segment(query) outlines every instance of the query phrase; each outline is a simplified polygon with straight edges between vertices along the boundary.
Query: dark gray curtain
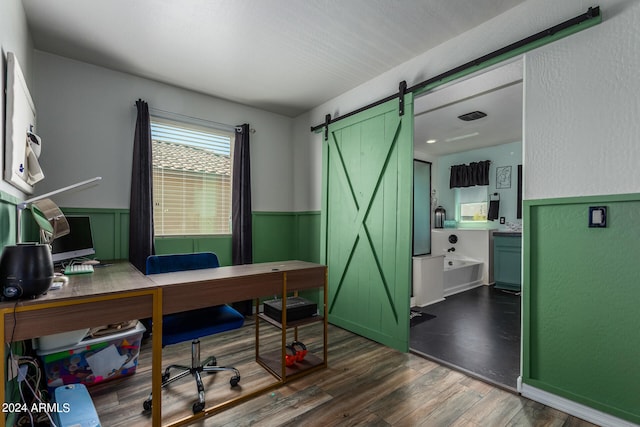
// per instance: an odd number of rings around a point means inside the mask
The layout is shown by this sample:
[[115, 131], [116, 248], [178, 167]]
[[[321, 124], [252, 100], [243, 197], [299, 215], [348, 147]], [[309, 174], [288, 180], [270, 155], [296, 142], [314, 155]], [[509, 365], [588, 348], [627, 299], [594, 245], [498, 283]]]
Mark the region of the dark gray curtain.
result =
[[[232, 190], [232, 265], [248, 264], [253, 262], [252, 255], [252, 221], [251, 198], [250, 155], [250, 147], [249, 140], [250, 128], [247, 123], [236, 127], [233, 157], [232, 181], [233, 185]], [[244, 315], [252, 315], [252, 300], [238, 302], [233, 304], [234, 308]]]
[[468, 165], [464, 164], [451, 166], [450, 177], [450, 188], [476, 186], [489, 185], [489, 176], [490, 162], [488, 159], [487, 161], [473, 162]]
[[151, 134], [149, 112], [149, 108], [147, 103], [139, 99], [136, 103], [137, 111], [137, 118], [134, 138], [133, 157], [131, 181], [129, 227], [129, 261], [139, 270], [144, 273], [146, 268], [146, 258], [155, 253], [154, 242], [152, 187], [152, 169]]

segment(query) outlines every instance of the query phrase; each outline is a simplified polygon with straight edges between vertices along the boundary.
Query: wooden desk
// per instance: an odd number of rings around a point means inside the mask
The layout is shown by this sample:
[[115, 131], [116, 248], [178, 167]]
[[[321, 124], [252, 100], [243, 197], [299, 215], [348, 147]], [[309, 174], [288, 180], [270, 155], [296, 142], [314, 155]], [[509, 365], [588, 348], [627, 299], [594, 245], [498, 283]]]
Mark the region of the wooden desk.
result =
[[[66, 331], [100, 326], [125, 320], [149, 317], [153, 318], [153, 334], [161, 333], [161, 311], [153, 309], [161, 306], [161, 292], [154, 283], [128, 263], [124, 262], [104, 267], [96, 268], [94, 274], [71, 276], [69, 283], [58, 290], [52, 290], [36, 299], [0, 302], [0, 328], [3, 334], [3, 342], [8, 343]], [[0, 371], [0, 381], [3, 385], [0, 389], [0, 401], [5, 402], [5, 369]], [[154, 373], [161, 371], [161, 359], [154, 356], [152, 369]], [[161, 354], [161, 340], [154, 340], [153, 345], [154, 354]], [[153, 375], [152, 389], [160, 389], [160, 380]], [[1, 359], [6, 361], [5, 345], [0, 350]], [[0, 427], [5, 426], [5, 413], [0, 418]], [[160, 408], [152, 415], [160, 420]]]
[[[36, 299], [14, 302], [10, 301], [0, 303], [0, 329], [6, 343], [77, 329], [100, 326], [125, 320], [149, 317], [153, 319], [153, 336], [162, 336], [162, 315], [224, 303], [282, 294], [283, 290], [294, 291], [326, 287], [326, 266], [300, 261], [286, 261], [151, 275], [145, 276], [128, 263], [124, 262], [98, 268], [90, 275], [71, 276], [69, 283], [60, 290], [50, 291]], [[162, 355], [161, 340], [153, 339], [152, 344], [152, 385], [153, 397], [152, 426], [161, 426], [161, 385]], [[186, 418], [172, 425], [184, 425], [222, 409], [218, 405], [199, 414]], [[245, 400], [274, 386], [270, 386], [240, 399]], [[6, 381], [4, 368], [0, 372], [0, 382], [4, 385]], [[5, 391], [3, 385], [0, 389], [0, 401], [5, 402]], [[6, 360], [5, 346], [1, 346], [0, 353], [2, 360]], [[5, 427], [5, 414], [0, 419], [0, 427]], [[225, 402], [226, 407], [236, 402]]]

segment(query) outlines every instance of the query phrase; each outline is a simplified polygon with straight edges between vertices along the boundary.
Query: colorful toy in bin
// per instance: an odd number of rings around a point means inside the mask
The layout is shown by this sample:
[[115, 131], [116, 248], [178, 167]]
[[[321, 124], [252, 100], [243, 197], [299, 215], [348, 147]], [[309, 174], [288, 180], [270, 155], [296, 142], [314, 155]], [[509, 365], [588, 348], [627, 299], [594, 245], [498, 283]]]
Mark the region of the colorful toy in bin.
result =
[[94, 384], [135, 373], [137, 366], [141, 340], [145, 329], [139, 321], [135, 328], [122, 332], [89, 340], [85, 340], [73, 347], [64, 349], [53, 349], [45, 351], [37, 351], [43, 362], [48, 387], [52, 389], [62, 385], [82, 383], [89, 386]]

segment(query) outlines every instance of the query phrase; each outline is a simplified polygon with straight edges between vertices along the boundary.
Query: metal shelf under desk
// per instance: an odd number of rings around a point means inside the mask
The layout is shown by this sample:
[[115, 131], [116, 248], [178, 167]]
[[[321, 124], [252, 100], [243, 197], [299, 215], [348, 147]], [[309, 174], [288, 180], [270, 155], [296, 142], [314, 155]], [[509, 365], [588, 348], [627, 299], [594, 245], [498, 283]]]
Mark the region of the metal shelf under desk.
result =
[[[282, 295], [283, 300], [282, 317], [280, 321], [272, 318], [260, 312], [260, 302], [256, 299], [256, 362], [280, 381], [284, 383], [327, 367], [327, 343], [328, 339], [327, 326], [327, 281], [325, 269], [325, 276], [323, 285], [305, 289], [323, 288], [322, 315], [311, 316], [287, 322], [286, 315], [287, 278], [284, 272]], [[321, 324], [323, 340], [321, 352], [308, 351], [304, 359], [291, 366], [286, 366], [285, 359], [286, 352], [287, 330], [294, 329], [294, 340], [298, 342], [299, 328], [314, 324]], [[279, 347], [262, 353], [260, 351], [260, 325], [262, 321], [273, 327], [281, 329], [281, 341]], [[297, 288], [293, 294], [297, 297]]]

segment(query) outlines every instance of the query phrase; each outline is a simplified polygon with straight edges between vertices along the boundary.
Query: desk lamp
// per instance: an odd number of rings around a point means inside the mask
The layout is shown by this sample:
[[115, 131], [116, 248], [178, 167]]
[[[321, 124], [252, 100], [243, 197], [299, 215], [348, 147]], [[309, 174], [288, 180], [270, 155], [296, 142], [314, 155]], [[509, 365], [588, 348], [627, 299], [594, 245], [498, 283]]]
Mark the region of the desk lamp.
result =
[[[38, 224], [41, 230], [41, 238], [49, 239], [53, 240], [56, 236], [61, 236], [69, 233], [69, 226], [64, 216], [57, 206], [48, 197], [64, 192], [86, 186], [102, 179], [101, 177], [94, 177], [94, 178], [73, 184], [26, 200], [16, 205], [16, 242], [21, 244], [21, 220], [23, 209], [31, 208], [34, 218]], [[56, 226], [59, 227], [59, 233], [55, 233]], [[66, 233], [64, 229], [66, 223]]]
[[[23, 201], [16, 206], [17, 229], [16, 236], [17, 244], [5, 247], [0, 258], [0, 299], [35, 298], [48, 291], [54, 276], [50, 245], [55, 238], [69, 233], [69, 225], [62, 212], [48, 197], [62, 192], [81, 187], [101, 179], [100, 176], [92, 179], [75, 184]], [[30, 243], [21, 243], [21, 221], [22, 211], [27, 208], [31, 208], [32, 214], [40, 229], [40, 239], [42, 244]]]
[[34, 219], [40, 228], [40, 243], [51, 245], [55, 238], [66, 235], [70, 232], [70, 228], [67, 219], [56, 204], [51, 201], [52, 200], [47, 198], [32, 202], [31, 211]]

